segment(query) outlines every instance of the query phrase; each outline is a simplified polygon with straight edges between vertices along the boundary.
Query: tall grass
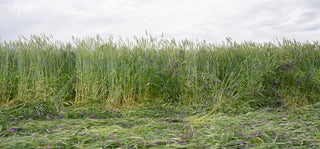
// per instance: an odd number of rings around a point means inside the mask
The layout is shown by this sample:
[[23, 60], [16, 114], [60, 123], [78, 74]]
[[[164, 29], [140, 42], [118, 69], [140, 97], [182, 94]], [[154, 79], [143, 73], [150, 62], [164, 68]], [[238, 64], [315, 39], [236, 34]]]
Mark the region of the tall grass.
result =
[[49, 101], [58, 107], [76, 104], [104, 104], [115, 107], [143, 103], [169, 103], [192, 104], [208, 104], [215, 110], [231, 110], [245, 107], [252, 108], [267, 106], [299, 106], [320, 100], [320, 47], [318, 42], [310, 43], [303, 43], [296, 41], [286, 40], [276, 43], [260, 43], [248, 42], [237, 43], [229, 39], [221, 45], [216, 45], [203, 42], [194, 42], [186, 40], [179, 41], [156, 38], [150, 36], [138, 38], [133, 42], [121, 40], [116, 41], [111, 38], [107, 39], [99, 38], [75, 39], [70, 43], [55, 41], [51, 37], [43, 36], [32, 36], [14, 41], [2, 41], [0, 45], [0, 105], [8, 105], [25, 104], [42, 101]]

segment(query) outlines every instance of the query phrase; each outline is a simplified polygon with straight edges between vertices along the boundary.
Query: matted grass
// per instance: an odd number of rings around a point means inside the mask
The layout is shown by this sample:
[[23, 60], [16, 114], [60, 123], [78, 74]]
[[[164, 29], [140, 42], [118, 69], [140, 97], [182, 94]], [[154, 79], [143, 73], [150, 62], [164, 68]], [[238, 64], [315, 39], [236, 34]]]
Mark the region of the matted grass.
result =
[[[100, 108], [70, 108], [54, 114], [41, 117], [35, 113], [34, 115], [24, 116], [15, 110], [18, 108], [1, 108], [1, 133], [0, 148], [320, 148], [320, 134], [320, 102], [312, 105], [292, 109], [266, 108], [252, 112], [237, 114], [216, 113], [208, 114], [208, 109], [205, 105], [193, 106], [179, 106], [167, 105], [149, 106], [137, 108], [130, 108], [125, 110], [117, 111]], [[7, 116], [12, 116], [9, 120]]]

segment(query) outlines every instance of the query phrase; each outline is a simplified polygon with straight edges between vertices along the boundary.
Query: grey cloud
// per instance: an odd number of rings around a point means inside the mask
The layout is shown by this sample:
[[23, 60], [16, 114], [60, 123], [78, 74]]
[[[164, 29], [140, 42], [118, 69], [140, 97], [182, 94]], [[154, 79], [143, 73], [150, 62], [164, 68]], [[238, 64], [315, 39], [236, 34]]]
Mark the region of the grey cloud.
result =
[[312, 7], [317, 8], [319, 9], [320, 7], [320, 1], [318, 0], [308, 0], [304, 1], [305, 3], [306, 4], [307, 4]]
[[320, 23], [317, 23], [303, 27], [302, 28], [301, 30], [306, 31], [316, 31], [320, 29]]
[[307, 12], [309, 13], [305, 13], [297, 17], [297, 20], [294, 22], [299, 24], [304, 23], [312, 22], [315, 21], [318, 17], [319, 19], [319, 13], [313, 12]]
[[261, 0], [257, 1], [251, 0], [245, 0], [240, 2], [236, 0], [219, 0], [215, 1], [205, 0], [194, 1], [190, 0], [182, 1], [175, 1], [165, 0], [161, 1], [153, 0], [135, 0], [127, 1], [123, 0], [105, 1], [89, 0], [78, 3], [67, 1], [58, 1], [61, 2], [30, 0], [28, 2], [33, 5], [36, 9], [31, 11], [26, 10], [18, 16], [13, 9], [16, 3], [25, 1], [14, 0], [8, 1], [0, 2], [0, 19], [5, 21], [0, 22], [0, 38], [16, 37], [20, 34], [39, 33], [51, 33], [58, 37], [64, 37], [75, 35], [90, 35], [100, 33], [110, 34], [123, 36], [132, 35], [143, 35], [145, 30], [149, 32], [159, 34], [163, 33], [172, 37], [176, 37], [182, 39], [186, 37], [193, 39], [205, 39], [211, 41], [222, 40], [229, 36], [235, 39], [242, 40], [273, 40], [276, 36], [280, 38], [283, 36], [297, 38], [319, 39], [316, 33], [320, 33], [319, 27], [320, 17], [320, 0], [308, 0], [304, 1], [298, 0]]

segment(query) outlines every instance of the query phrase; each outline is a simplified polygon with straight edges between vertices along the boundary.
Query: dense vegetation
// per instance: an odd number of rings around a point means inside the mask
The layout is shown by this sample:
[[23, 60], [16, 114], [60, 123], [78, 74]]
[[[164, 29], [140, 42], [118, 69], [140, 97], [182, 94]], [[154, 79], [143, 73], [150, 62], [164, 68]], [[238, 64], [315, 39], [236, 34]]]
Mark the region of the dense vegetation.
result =
[[[71, 42], [60, 42], [46, 36], [32, 36], [15, 41], [0, 41], [0, 71], [1, 139], [0, 146], [11, 148], [15, 145], [29, 147], [43, 146], [91, 148], [96, 147], [114, 148], [119, 147], [130, 148], [167, 147], [197, 147], [234, 148], [255, 146], [270, 147], [296, 146], [305, 147], [315, 147], [319, 141], [319, 116], [316, 115], [320, 99], [320, 46], [318, 42], [302, 42], [285, 40], [274, 43], [235, 42], [228, 38], [224, 43], [217, 45], [204, 42], [178, 41], [152, 37], [136, 38], [135, 42], [99, 38], [75, 39]], [[8, 147], [6, 142], [14, 145]], [[304, 110], [310, 113], [298, 112]], [[307, 134], [303, 131], [312, 131]]]
[[219, 109], [223, 106], [244, 107], [278, 106], [282, 105], [289, 106], [306, 105], [311, 102], [319, 101], [320, 93], [319, 89], [320, 81], [320, 47], [318, 43], [303, 43], [285, 40], [276, 44], [268, 43], [261, 44], [249, 42], [239, 43], [233, 42], [229, 39], [223, 45], [216, 45], [199, 42], [184, 41], [178, 42], [174, 40], [155, 39], [151, 37], [137, 39], [135, 43], [120, 41], [116, 43], [111, 39], [105, 40], [99, 38], [82, 40], [76, 39], [71, 43], [54, 42], [48, 37], [37, 37], [33, 36], [29, 39], [9, 42], [3, 41], [0, 46], [0, 85], [1, 93], [0, 100], [2, 105], [7, 104], [12, 105], [29, 103], [35, 101], [49, 100], [58, 106], [73, 104], [102, 103], [112, 106], [119, 106], [128, 104], [161, 102], [186, 104], [201, 103], [211, 104], [213, 108]]

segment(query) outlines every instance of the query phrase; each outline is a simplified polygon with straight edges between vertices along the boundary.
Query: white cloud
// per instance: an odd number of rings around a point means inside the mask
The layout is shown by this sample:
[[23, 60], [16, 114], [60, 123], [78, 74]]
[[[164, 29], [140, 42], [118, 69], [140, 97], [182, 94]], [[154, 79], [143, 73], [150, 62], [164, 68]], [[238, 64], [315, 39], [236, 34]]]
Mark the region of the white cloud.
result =
[[285, 0], [281, 1], [275, 0], [217, 0], [213, 1], [207, 0], [160, 0], [86, 0], [80, 1], [72, 0], [59, 0], [55, 1], [43, 0], [5, 0], [0, 2], [0, 35], [1, 39], [17, 39], [19, 35], [40, 34], [38, 33], [52, 34], [57, 40], [70, 40], [73, 35], [81, 38], [98, 34], [106, 37], [110, 35], [126, 37], [139, 36], [143, 36], [146, 30], [154, 35], [159, 35], [163, 33], [168, 37], [180, 39], [184, 38], [205, 40], [213, 42], [219, 42], [223, 40], [227, 37], [231, 37], [235, 40], [271, 41], [276, 38], [281, 38], [285, 37], [290, 39], [294, 38], [298, 40], [319, 40], [320, 28], [320, 11], [320, 2], [317, 0]]

